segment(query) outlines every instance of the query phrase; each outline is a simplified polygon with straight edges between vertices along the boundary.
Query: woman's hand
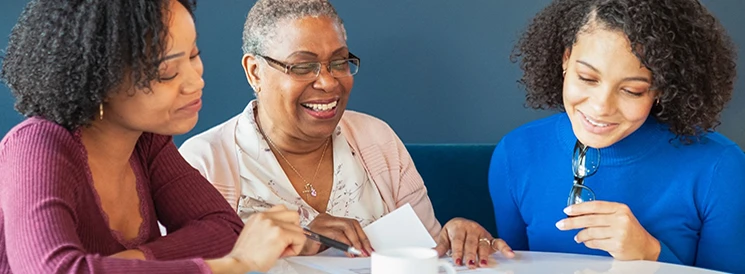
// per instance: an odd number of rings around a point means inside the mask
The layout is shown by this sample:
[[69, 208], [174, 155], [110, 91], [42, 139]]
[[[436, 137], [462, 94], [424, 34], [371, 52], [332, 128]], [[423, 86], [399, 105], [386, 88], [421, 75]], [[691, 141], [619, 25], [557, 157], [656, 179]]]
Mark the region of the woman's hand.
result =
[[576, 243], [583, 243], [589, 248], [607, 251], [615, 258], [621, 260], [657, 260], [661, 249], [659, 241], [652, 236], [642, 227], [627, 205], [613, 202], [597, 201], [592, 201], [573, 205], [564, 209], [565, 213], [571, 217], [557, 222], [556, 226], [561, 230], [583, 229], [575, 237]]
[[438, 237], [436, 250], [440, 256], [444, 255], [448, 250], [452, 251], [452, 257], [456, 265], [466, 265], [470, 268], [482, 267], [487, 265], [489, 256], [496, 251], [500, 251], [505, 257], [510, 258], [514, 257], [514, 253], [510, 247], [501, 239], [494, 239], [489, 232], [476, 222], [462, 218], [454, 218], [446, 223]]
[[[363, 252], [363, 256], [369, 256], [373, 250], [367, 236], [364, 232], [358, 220], [338, 217], [324, 213], [319, 215], [307, 226], [311, 231], [349, 245]], [[320, 243], [313, 241], [307, 241], [300, 255], [314, 255], [322, 251]], [[346, 255], [351, 257], [354, 255], [348, 254]]]
[[255, 271], [266, 272], [273, 266], [279, 258], [287, 256], [293, 256], [299, 254], [306, 241], [306, 237], [299, 223], [300, 218], [297, 212], [289, 210], [283, 205], [273, 207], [265, 212], [252, 214], [248, 219], [232, 250], [226, 257], [233, 259], [242, 266], [243, 273], [250, 271]]

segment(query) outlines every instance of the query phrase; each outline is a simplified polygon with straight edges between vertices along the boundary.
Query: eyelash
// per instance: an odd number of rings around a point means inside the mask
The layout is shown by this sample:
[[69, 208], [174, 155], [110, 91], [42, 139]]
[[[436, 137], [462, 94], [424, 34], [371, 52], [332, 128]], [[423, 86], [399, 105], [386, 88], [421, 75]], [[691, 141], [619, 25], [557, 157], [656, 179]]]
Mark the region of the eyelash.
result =
[[595, 83], [598, 81], [590, 79], [586, 78], [581, 77], [583, 76], [578, 76], [579, 79], [584, 82], [589, 83]]
[[172, 80], [176, 78], [179, 74], [180, 73], [176, 73], [172, 76], [168, 77], [163, 77], [159, 78], [159, 81], [162, 82]]
[[[639, 93], [634, 92], [624, 89], [622, 90], [633, 97], [639, 97], [643, 96], [643, 92]], [[597, 81], [595, 80], [590, 79], [581, 77], [582, 76], [578, 76], [581, 81], [588, 83], [597, 83]]]
[[[166, 77], [162, 77], [158, 80], [162, 82], [172, 80], [176, 78], [179, 74], [178, 72], [173, 75], [174, 76]], [[192, 56], [189, 57], [190, 60], [194, 60], [196, 58], [200, 56], [201, 52], [202, 51], [198, 51], [197, 53]]]
[[201, 50], [198, 50], [197, 53], [192, 56], [190, 56], [191, 61], [192, 60], [200, 56], [201, 52]]

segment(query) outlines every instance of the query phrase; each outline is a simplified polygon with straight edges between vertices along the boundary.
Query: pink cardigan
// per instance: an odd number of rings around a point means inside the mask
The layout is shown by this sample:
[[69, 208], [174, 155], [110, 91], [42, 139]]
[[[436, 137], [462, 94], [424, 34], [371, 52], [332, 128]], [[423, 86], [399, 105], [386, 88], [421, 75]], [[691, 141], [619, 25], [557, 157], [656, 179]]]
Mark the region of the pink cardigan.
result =
[[[421, 177], [417, 171], [411, 158], [402, 142], [388, 124], [372, 116], [353, 111], [346, 110], [339, 124], [351, 148], [359, 153], [366, 171], [379, 190], [388, 212], [409, 203], [430, 233], [435, 238], [442, 227], [435, 217], [432, 205]], [[236, 127], [244, 112], [219, 125], [189, 139], [179, 149], [184, 158], [198, 170], [218, 189], [233, 208], [237, 209], [241, 188], [240, 170], [238, 166], [238, 148], [235, 142]]]

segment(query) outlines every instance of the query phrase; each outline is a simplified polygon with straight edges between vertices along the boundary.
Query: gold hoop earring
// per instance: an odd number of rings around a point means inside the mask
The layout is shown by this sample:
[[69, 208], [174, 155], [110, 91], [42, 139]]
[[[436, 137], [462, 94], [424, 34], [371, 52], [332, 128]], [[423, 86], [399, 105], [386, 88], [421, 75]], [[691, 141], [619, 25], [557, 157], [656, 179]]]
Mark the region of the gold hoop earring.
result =
[[104, 113], [103, 104], [104, 103], [100, 103], [99, 108], [99, 120], [103, 120]]

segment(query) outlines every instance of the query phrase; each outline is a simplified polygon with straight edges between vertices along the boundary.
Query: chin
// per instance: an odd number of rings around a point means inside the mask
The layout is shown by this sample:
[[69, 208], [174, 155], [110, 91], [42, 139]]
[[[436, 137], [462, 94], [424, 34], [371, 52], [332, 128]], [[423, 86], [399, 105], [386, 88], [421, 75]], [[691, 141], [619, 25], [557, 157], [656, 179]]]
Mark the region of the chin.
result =
[[197, 119], [190, 119], [187, 121], [172, 121], [162, 127], [157, 128], [150, 132], [161, 135], [171, 135], [169, 136], [177, 135], [181, 135], [186, 133], [192, 130], [195, 126], [197, 122]]

